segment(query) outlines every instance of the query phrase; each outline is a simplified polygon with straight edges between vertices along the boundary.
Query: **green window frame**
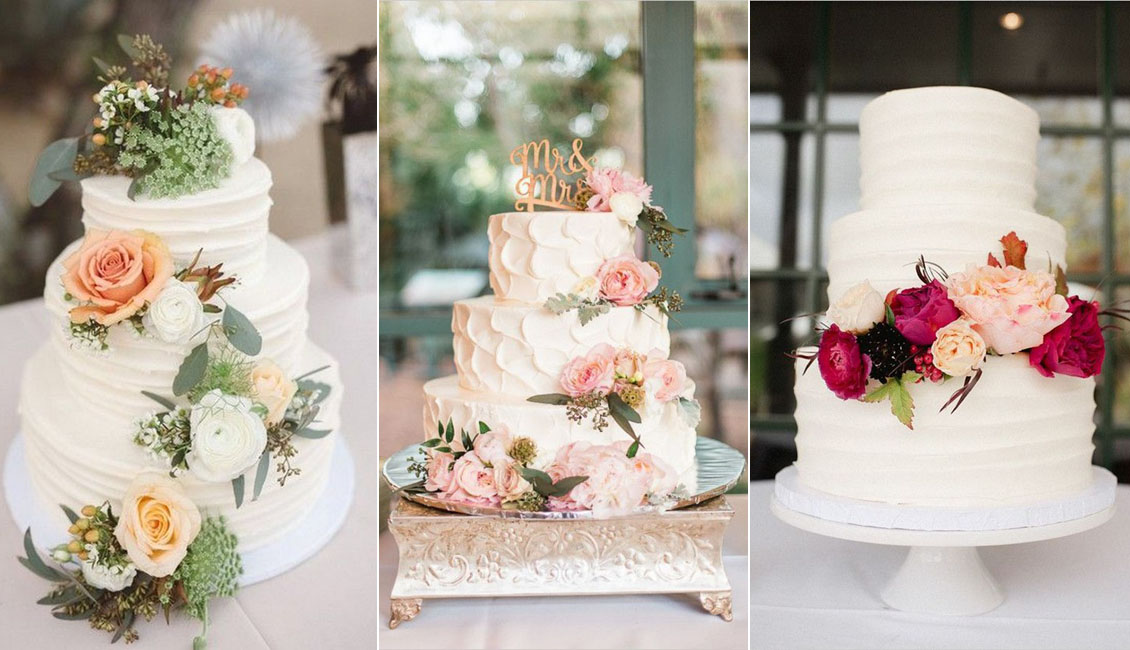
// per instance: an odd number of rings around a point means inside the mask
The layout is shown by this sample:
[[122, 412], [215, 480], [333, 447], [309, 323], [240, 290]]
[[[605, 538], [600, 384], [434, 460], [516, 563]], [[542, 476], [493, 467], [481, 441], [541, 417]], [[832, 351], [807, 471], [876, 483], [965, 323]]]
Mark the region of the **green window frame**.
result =
[[[689, 230], [676, 247], [671, 257], [663, 260], [664, 284], [684, 296], [685, 306], [671, 321], [672, 329], [710, 329], [745, 328], [748, 320], [747, 300], [706, 299], [701, 297], [724, 285], [726, 281], [709, 281], [696, 278], [695, 170], [695, 8], [693, 2], [641, 2], [641, 73], [643, 92], [644, 177], [654, 186], [655, 202], [663, 206], [674, 224]], [[451, 311], [449, 307], [423, 308], [400, 308], [381, 305], [378, 328], [382, 346], [390, 340], [405, 337], [451, 336]]]
[[[821, 265], [825, 154], [826, 137], [830, 133], [858, 133], [858, 124], [829, 122], [827, 116], [829, 77], [829, 37], [831, 5], [828, 1], [815, 5], [813, 56], [815, 73], [810, 90], [815, 102], [815, 113], [810, 119], [751, 124], [751, 133], [812, 134], [814, 141], [814, 159], [812, 193], [813, 229], [808, 244], [812, 262], [811, 268], [784, 268], [750, 271], [751, 282], [776, 282], [779, 288], [787, 288], [790, 282], [803, 281], [805, 289], [801, 312], [818, 313], [826, 308], [826, 300], [821, 288], [827, 280], [827, 272]], [[1111, 3], [1098, 5], [1099, 85], [1102, 113], [1101, 124], [1094, 126], [1073, 126], [1051, 125], [1041, 127], [1041, 136], [1094, 138], [1102, 141], [1102, 229], [1103, 237], [1099, 271], [1068, 274], [1069, 280], [1094, 285], [1101, 283], [1101, 300], [1104, 305], [1114, 305], [1120, 289], [1130, 289], [1130, 274], [1118, 270], [1117, 261], [1115, 190], [1115, 148], [1118, 140], [1130, 140], [1130, 128], [1116, 126], [1113, 115], [1116, 51], [1115, 16]], [[1097, 463], [1110, 467], [1114, 461], [1114, 449], [1117, 439], [1130, 439], [1130, 426], [1115, 424], [1114, 401], [1118, 367], [1122, 360], [1118, 358], [1115, 331], [1108, 329], [1105, 333], [1107, 352], [1103, 371], [1097, 379], [1098, 416], [1095, 437]], [[971, 85], [973, 65], [973, 2], [963, 1], [953, 4], [957, 15], [957, 84]], [[751, 414], [751, 431], [778, 435], [795, 433], [796, 425], [792, 414]]]

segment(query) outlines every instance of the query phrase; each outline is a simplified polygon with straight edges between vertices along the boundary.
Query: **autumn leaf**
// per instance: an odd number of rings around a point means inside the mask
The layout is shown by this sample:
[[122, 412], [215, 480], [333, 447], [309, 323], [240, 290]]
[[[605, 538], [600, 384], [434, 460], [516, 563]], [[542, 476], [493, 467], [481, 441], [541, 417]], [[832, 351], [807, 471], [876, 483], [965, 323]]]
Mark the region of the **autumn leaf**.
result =
[[990, 253], [989, 255], [988, 253], [987, 266], [999, 268], [1002, 266], [1001, 264], [994, 255]]
[[1025, 269], [1025, 260], [1028, 248], [1028, 244], [1017, 236], [1016, 232], [1012, 231], [1000, 239], [1004, 249], [1004, 261], [1006, 265], [1010, 265], [1020, 269]]

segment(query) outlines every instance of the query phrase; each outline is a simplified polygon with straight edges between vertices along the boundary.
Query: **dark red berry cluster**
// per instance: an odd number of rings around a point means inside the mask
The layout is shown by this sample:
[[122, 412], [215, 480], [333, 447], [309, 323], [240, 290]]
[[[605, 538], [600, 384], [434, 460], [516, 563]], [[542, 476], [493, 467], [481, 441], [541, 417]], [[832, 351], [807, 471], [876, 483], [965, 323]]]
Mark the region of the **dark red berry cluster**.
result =
[[913, 356], [914, 370], [923, 376], [919, 381], [926, 380], [936, 383], [942, 381], [943, 377], [943, 373], [940, 369], [933, 365], [933, 356], [928, 350], [923, 353], [923, 348], [917, 345], [911, 345], [911, 353]]

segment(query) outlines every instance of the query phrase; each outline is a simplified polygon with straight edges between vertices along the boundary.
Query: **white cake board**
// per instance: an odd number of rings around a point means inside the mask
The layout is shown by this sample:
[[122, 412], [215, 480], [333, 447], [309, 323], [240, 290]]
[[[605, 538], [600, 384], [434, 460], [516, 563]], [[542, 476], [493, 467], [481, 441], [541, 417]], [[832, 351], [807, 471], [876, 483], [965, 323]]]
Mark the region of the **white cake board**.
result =
[[[1031, 525], [987, 528], [985, 522], [1018, 522], [1016, 506], [960, 508], [905, 506], [849, 499], [822, 493], [800, 484], [794, 466], [779, 472], [770, 506], [773, 514], [786, 523], [803, 530], [835, 538], [878, 544], [910, 547], [905, 562], [879, 594], [888, 606], [903, 611], [947, 615], [977, 615], [993, 610], [1003, 602], [1006, 595], [982, 563], [977, 547], [1016, 544], [1057, 538], [1082, 532], [1103, 524], [1113, 516], [1116, 481], [1112, 473], [1100, 467], [1093, 467], [1095, 479], [1090, 487], [1075, 495], [1056, 498], [1021, 508], [1030, 516]], [[909, 513], [905, 520], [920, 521], [925, 516], [932, 530], [874, 525], [878, 522], [900, 522], [899, 509]], [[826, 513], [825, 518], [812, 512]]]
[[[336, 440], [327, 484], [311, 510], [298, 525], [280, 540], [241, 554], [244, 573], [239, 581], [241, 586], [251, 585], [282, 574], [298, 565], [315, 554], [330, 541], [343, 524], [353, 501], [355, 474], [353, 459], [343, 437], [339, 434], [334, 436]], [[5, 458], [3, 483], [7, 504], [19, 530], [31, 528], [38, 547], [42, 549], [67, 541], [66, 531], [59, 529], [58, 520], [50, 515], [60, 505], [47, 503], [34, 491], [27, 470], [25, 455], [24, 439], [21, 433], [14, 439]]]

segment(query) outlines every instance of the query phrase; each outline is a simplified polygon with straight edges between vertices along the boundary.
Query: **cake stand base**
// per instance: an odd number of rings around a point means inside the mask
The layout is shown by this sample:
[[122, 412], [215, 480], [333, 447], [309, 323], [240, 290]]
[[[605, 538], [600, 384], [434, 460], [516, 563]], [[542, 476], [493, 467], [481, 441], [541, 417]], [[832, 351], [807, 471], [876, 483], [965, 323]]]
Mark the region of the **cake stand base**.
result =
[[[1072, 507], [1072, 497], [1061, 497], [1049, 502], [1054, 515], [1041, 513], [1041, 504], [1032, 505], [1030, 514], [1036, 519], [1052, 522], [1012, 528], [989, 529], [984, 527], [986, 521], [1013, 520], [1015, 508], [1005, 508], [1003, 517], [994, 515], [994, 508], [956, 510], [943, 508], [908, 507], [914, 520], [923, 517], [939, 530], [923, 530], [855, 524], [852, 520], [897, 522], [899, 506], [847, 499], [817, 492], [798, 483], [795, 468], [789, 467], [778, 474], [775, 494], [770, 505], [772, 513], [786, 523], [800, 529], [835, 538], [878, 544], [909, 547], [907, 557], [896, 573], [880, 591], [880, 598], [891, 608], [903, 611], [942, 615], [968, 616], [986, 613], [1003, 603], [1006, 595], [981, 560], [977, 547], [1015, 544], [1057, 538], [1093, 529], [1113, 517], [1115, 482], [1112, 474], [1101, 468], [1094, 468], [1097, 483], [1078, 495], [1078, 507]], [[815, 516], [796, 508], [827, 513], [832, 519]], [[973, 530], [960, 530], [962, 525], [977, 527]]]
[[425, 599], [477, 597], [515, 597], [687, 593], [695, 595], [707, 613], [732, 621], [731, 589], [722, 564], [722, 535], [735, 512], [722, 496], [678, 510], [605, 519], [525, 519], [457, 514], [398, 499], [388, 519], [399, 553], [398, 571], [391, 592], [389, 629], [419, 616]]
[[[282, 574], [298, 565], [315, 554], [331, 540], [343, 523], [352, 503], [355, 477], [353, 459], [343, 437], [337, 434], [327, 485], [311, 510], [283, 539], [244, 553], [241, 557], [244, 571], [239, 582], [241, 586], [251, 585]], [[3, 483], [6, 500], [12, 516], [20, 530], [30, 528], [42, 548], [66, 541], [66, 534], [51, 513], [58, 510], [58, 504], [45, 503], [34, 491], [27, 470], [23, 434], [13, 440], [5, 458]]]

